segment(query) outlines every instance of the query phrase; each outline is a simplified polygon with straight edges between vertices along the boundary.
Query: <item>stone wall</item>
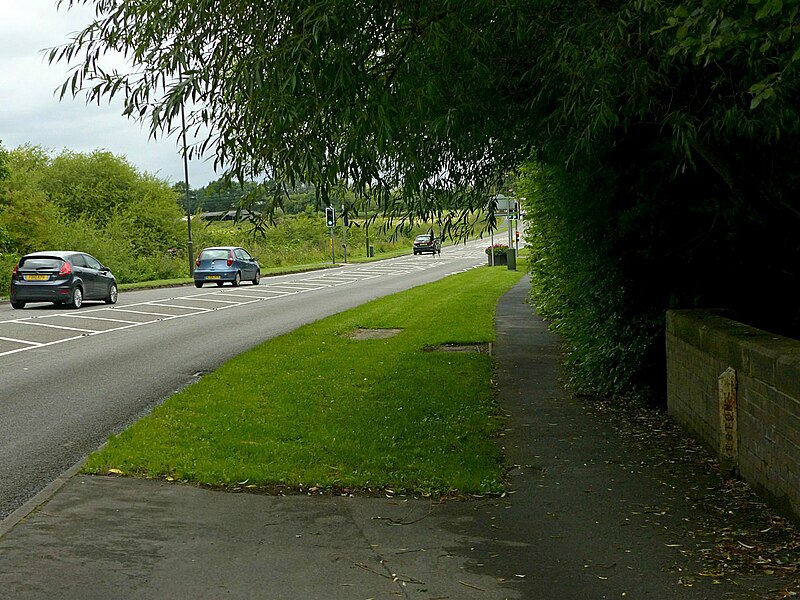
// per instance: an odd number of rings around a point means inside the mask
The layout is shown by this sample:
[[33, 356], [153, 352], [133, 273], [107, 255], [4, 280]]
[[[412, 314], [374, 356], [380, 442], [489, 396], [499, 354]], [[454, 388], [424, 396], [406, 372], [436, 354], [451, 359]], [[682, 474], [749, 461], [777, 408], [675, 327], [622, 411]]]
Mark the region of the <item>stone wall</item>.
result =
[[736, 473], [768, 499], [776, 508], [800, 521], [800, 342], [757, 329], [708, 311], [668, 311], [666, 333], [668, 406], [670, 415], [719, 458], [723, 468]]

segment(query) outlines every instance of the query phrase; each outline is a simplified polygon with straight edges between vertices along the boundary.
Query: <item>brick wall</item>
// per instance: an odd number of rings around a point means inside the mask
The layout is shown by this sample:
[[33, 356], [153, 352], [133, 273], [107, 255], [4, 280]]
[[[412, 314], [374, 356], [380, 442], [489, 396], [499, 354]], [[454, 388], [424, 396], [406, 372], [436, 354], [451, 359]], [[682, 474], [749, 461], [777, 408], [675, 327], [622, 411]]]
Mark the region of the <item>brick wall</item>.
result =
[[[778, 336], [729, 319], [709, 311], [668, 311], [666, 336], [668, 407], [670, 415], [721, 460], [722, 467], [735, 472], [768, 499], [778, 509], [800, 521], [800, 341]], [[724, 399], [725, 382], [734, 381], [733, 407]]]

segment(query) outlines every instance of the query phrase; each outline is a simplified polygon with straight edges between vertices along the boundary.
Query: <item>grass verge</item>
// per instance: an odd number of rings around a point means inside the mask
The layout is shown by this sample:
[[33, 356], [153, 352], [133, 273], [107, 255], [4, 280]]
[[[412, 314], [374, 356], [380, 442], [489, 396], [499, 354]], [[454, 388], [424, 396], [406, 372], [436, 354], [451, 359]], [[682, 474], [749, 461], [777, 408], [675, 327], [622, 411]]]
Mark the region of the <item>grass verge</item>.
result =
[[[174, 396], [120, 435], [112, 437], [102, 450], [90, 456], [84, 470], [91, 473], [121, 472], [128, 475], [189, 481], [213, 486], [263, 488], [278, 486], [344, 490], [372, 490], [381, 489], [438, 494], [502, 492], [504, 460], [495, 438], [499, 425], [492, 383], [493, 359], [485, 353], [426, 352], [428, 346], [493, 341], [494, 315], [497, 299], [523, 276], [505, 269], [479, 268], [376, 301], [303, 327], [248, 351]], [[354, 339], [350, 334], [360, 329], [399, 329], [397, 334], [384, 339]]]

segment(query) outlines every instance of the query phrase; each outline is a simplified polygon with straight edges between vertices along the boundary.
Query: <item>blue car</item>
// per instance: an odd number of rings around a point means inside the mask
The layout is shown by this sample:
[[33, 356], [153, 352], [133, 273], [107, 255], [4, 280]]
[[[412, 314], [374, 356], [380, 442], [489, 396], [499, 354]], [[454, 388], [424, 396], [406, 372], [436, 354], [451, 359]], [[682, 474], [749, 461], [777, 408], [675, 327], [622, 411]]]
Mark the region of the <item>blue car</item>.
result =
[[238, 287], [242, 281], [249, 281], [256, 286], [260, 281], [260, 266], [255, 258], [250, 255], [247, 251], [240, 247], [210, 247], [202, 250], [196, 260], [196, 267], [194, 271], [194, 283], [197, 288], [201, 288], [204, 283], [214, 283], [218, 286], [222, 286], [226, 282], [231, 283], [234, 287]]

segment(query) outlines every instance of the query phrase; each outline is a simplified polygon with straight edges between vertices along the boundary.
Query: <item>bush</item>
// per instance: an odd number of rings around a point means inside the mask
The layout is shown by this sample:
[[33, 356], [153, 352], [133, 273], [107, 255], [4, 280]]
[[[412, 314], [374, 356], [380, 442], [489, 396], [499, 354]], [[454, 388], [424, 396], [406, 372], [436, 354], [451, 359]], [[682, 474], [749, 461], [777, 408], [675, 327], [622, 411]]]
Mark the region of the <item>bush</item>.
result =
[[517, 190], [526, 200], [526, 243], [529, 253], [533, 301], [539, 314], [549, 321], [552, 329], [560, 334], [566, 345], [565, 364], [568, 375], [567, 383], [574, 392], [607, 395], [638, 393], [659, 396], [663, 370], [663, 309], [644, 299], [645, 294], [630, 279], [617, 255], [619, 242], [613, 192], [558, 170], [529, 164]]

